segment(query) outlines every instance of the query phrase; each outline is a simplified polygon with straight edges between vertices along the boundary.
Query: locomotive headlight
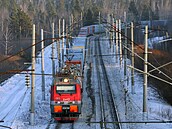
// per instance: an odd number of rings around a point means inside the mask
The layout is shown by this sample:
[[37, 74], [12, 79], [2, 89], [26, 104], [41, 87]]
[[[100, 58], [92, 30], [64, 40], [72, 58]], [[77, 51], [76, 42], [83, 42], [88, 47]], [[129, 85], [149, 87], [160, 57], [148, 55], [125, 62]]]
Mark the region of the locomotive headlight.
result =
[[71, 102], [74, 104], [75, 104], [75, 101]]
[[69, 79], [68, 78], [64, 78], [63, 82], [64, 81], [65, 82], [69, 82]]

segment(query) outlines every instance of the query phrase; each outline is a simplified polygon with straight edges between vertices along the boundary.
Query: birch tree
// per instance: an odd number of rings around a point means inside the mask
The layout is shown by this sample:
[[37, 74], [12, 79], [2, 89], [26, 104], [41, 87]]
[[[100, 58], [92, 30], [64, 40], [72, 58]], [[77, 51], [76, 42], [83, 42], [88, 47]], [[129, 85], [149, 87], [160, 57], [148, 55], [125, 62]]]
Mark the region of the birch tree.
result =
[[4, 46], [5, 52], [4, 54], [6, 55], [11, 54], [10, 52], [12, 51], [15, 45], [16, 44], [12, 44], [13, 34], [12, 36], [12, 31], [9, 27], [9, 20], [5, 20], [4, 29], [2, 33], [2, 43], [1, 41], [3, 48]]

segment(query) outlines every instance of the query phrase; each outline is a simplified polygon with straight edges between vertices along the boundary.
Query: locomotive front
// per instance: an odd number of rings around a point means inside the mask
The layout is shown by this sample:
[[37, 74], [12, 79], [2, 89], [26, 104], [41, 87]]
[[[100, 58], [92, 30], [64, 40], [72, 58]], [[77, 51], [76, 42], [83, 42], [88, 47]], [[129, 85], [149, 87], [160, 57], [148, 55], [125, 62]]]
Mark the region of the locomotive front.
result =
[[79, 115], [80, 113], [81, 115], [81, 85], [79, 80], [75, 78], [76, 77], [70, 74], [57, 74], [57, 76], [54, 81], [54, 85], [51, 88], [51, 105], [50, 103], [52, 117], [56, 120], [59, 121], [74, 121], [78, 119]]

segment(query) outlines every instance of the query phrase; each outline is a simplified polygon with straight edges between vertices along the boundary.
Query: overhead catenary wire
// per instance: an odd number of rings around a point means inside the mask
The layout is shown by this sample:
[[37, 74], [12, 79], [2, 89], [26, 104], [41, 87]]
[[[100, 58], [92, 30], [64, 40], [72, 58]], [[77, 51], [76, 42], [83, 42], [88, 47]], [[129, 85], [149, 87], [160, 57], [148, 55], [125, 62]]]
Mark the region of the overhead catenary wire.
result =
[[[18, 55], [23, 52], [31, 48], [33, 47], [31, 46], [35, 46], [39, 44], [43, 41], [50, 40], [54, 39], [52, 38], [47, 38], [43, 40], [41, 40], [38, 42], [37, 42], [34, 44], [22, 50], [21, 50], [18, 52], [8, 57], [1, 60], [0, 61], [1, 64], [2, 62], [7, 60], [17, 55]], [[54, 38], [55, 41], [61, 40], [63, 38], [72, 38], [69, 36], [62, 36], [60, 37]], [[50, 42], [49, 45], [50, 45], [54, 42]], [[39, 50], [41, 50], [40, 48]], [[44, 46], [44, 48], [45, 48], [45, 47]]]
[[156, 68], [149, 71], [149, 73], [150, 73], [156, 70], [168, 65], [172, 64], [172, 61], [169, 62]]
[[[170, 85], [172, 85], [172, 82], [170, 82], [166, 80], [160, 78], [156, 76], [149, 73], [146, 73], [147, 75], [152, 77], [156, 79], [166, 83]], [[139, 72], [143, 73], [145, 72], [141, 70], [133, 67], [131, 66], [127, 66], [130, 68], [132, 68]]]
[[[166, 77], [171, 80], [172, 80], [172, 78], [167, 75], [156, 67], [150, 63], [148, 61], [148, 65], [152, 66], [152, 67], [161, 73]], [[144, 61], [144, 59], [136, 53], [133, 54], [135, 55], [139, 58]], [[128, 47], [124, 46], [128, 51], [132, 52]]]
[[[62, 40], [64, 38], [71, 38], [71, 36], [67, 36], [65, 35], [60, 37], [59, 36], [55, 38], [47, 38], [38, 42], [37, 42], [33, 45], [38, 45], [39, 44], [43, 41], [55, 39], [53, 40]], [[10, 56], [1, 60], [0, 59], [0, 63], [13, 57], [16, 55], [17, 55], [33, 47], [32, 46], [32, 45], [28, 47], [22, 50], [21, 50], [18, 52], [14, 54], [13, 54]], [[81, 19], [78, 21], [78, 23], [77, 22], [72, 24], [71, 26], [68, 26], [67, 29], [69, 29], [71, 27], [75, 27], [73, 25], [75, 24], [79, 24], [79, 22], [82, 22]], [[46, 31], [44, 29], [44, 32], [52, 34], [52, 32]], [[54, 42], [52, 42], [48, 45], [50, 45]], [[28, 38], [31, 40], [32, 40], [32, 38]], [[63, 34], [63, 32], [60, 33]]]

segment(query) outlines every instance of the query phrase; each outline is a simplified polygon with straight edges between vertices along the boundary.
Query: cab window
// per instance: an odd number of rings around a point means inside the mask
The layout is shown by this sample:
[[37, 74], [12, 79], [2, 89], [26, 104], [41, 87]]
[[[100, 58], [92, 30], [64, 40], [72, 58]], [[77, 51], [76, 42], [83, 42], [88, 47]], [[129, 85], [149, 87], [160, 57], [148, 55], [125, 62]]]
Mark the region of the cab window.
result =
[[76, 86], [74, 85], [57, 85], [56, 88], [57, 93], [60, 94], [71, 94], [76, 93]]

